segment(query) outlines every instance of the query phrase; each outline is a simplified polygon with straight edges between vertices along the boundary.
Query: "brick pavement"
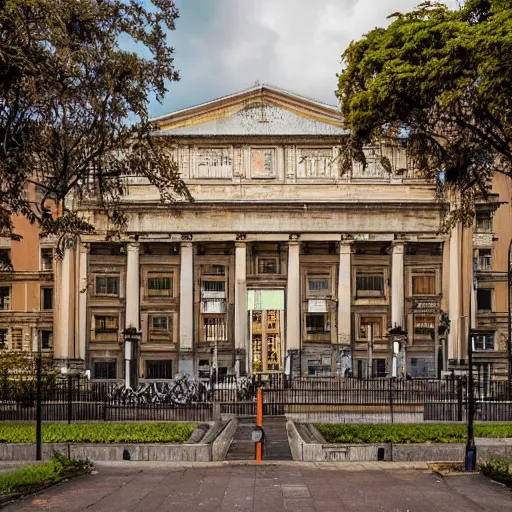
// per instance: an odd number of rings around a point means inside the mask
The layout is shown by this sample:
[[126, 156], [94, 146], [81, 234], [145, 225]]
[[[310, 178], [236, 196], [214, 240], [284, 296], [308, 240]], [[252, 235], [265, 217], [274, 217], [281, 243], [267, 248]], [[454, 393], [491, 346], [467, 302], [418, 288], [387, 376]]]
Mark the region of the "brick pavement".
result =
[[97, 464], [95, 473], [66, 482], [46, 491], [8, 506], [4, 512], [52, 511], [57, 512], [77, 512], [87, 510], [93, 512], [195, 512], [262, 511], [371, 512], [375, 511], [398, 512], [466, 512], [481, 511], [504, 512], [512, 509], [512, 492], [479, 475], [470, 475], [441, 477], [426, 469], [424, 465], [306, 463], [244, 464], [197, 464], [141, 463], [127, 462], [123, 463]]

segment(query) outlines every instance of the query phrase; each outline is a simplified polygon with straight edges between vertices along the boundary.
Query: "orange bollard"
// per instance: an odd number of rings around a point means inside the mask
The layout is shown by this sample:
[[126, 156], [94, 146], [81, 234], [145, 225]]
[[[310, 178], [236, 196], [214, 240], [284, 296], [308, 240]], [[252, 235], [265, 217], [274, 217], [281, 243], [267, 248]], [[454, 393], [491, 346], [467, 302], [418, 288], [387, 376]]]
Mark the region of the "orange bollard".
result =
[[[263, 427], [263, 392], [262, 388], [257, 388], [257, 404], [256, 427]], [[263, 449], [262, 442], [258, 442], [256, 445], [256, 461], [261, 463], [263, 454]]]

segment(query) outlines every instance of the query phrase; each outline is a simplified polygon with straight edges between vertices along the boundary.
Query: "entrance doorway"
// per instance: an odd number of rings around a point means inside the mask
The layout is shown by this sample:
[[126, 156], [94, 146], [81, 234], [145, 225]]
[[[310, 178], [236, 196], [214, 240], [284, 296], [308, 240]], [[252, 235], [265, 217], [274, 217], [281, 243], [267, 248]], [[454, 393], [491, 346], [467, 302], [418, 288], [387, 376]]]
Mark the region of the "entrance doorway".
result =
[[283, 372], [285, 350], [283, 344], [284, 307], [284, 290], [248, 290], [248, 308], [251, 350], [251, 373], [272, 372]]

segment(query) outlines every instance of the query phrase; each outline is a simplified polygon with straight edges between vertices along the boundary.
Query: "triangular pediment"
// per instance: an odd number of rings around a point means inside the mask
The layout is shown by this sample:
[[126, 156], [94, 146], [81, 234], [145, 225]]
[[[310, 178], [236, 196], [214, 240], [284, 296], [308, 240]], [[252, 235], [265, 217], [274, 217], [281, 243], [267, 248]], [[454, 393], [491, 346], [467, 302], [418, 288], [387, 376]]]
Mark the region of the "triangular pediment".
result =
[[306, 135], [340, 136], [347, 133], [343, 126], [341, 114], [335, 106], [327, 105], [272, 86], [261, 85], [190, 108], [171, 113], [153, 120], [157, 128], [156, 134], [175, 136], [211, 136]]

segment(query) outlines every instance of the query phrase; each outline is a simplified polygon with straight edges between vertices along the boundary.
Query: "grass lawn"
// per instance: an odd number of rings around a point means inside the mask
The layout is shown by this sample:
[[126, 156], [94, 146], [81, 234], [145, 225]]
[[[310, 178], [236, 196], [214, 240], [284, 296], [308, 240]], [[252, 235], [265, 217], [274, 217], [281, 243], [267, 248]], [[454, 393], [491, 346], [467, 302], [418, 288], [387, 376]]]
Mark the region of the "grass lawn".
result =
[[26, 466], [11, 472], [0, 474], [0, 496], [4, 495], [21, 493], [26, 494], [34, 492], [59, 482], [67, 478], [87, 473], [89, 470], [89, 466], [87, 462], [73, 459], [67, 459], [61, 455], [56, 454], [50, 462]]
[[[463, 424], [371, 424], [358, 425], [348, 424], [315, 424], [328, 443], [400, 443], [409, 444], [430, 442], [435, 443], [458, 443], [466, 441], [467, 427]], [[500, 438], [512, 437], [512, 423], [475, 423], [475, 437]]]
[[[188, 440], [195, 427], [195, 423], [82, 423], [78, 424], [42, 423], [42, 439], [44, 443], [165, 443], [182, 443]], [[27, 423], [0, 422], [0, 442], [15, 443], [35, 443], [35, 423]]]

